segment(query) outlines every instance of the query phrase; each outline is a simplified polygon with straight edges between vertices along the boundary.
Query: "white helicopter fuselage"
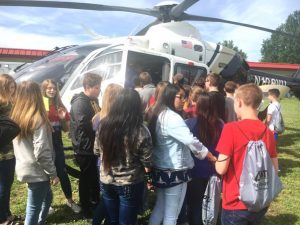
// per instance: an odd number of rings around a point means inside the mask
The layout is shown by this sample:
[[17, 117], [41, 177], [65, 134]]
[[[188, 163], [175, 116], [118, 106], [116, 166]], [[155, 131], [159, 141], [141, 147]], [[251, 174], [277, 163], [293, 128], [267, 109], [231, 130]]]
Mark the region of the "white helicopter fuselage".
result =
[[[67, 108], [70, 109], [70, 101], [73, 95], [83, 90], [82, 85], [82, 78], [84, 73], [91, 72], [96, 73], [102, 76], [103, 80], [101, 89], [103, 94], [107, 85], [111, 83], [117, 83], [123, 86], [129, 86], [125, 84], [132, 79], [128, 74], [135, 69], [130, 67], [141, 67], [151, 73], [153, 80], [156, 83], [162, 80], [172, 81], [172, 77], [177, 73], [182, 73], [186, 78], [188, 84], [191, 84], [195, 78], [210, 72], [220, 73], [233, 57], [237, 53], [232, 50], [222, 46], [217, 49], [217, 45], [215, 44], [203, 41], [200, 34], [197, 29], [188, 23], [184, 22], [172, 22], [160, 24], [150, 27], [146, 34], [142, 36], [131, 36], [119, 38], [102, 39], [94, 42], [106, 44], [106, 46], [91, 52], [80, 64], [68, 80], [61, 92], [63, 101]], [[102, 95], [99, 98], [101, 103]], [[137, 74], [132, 75], [137, 77]]]

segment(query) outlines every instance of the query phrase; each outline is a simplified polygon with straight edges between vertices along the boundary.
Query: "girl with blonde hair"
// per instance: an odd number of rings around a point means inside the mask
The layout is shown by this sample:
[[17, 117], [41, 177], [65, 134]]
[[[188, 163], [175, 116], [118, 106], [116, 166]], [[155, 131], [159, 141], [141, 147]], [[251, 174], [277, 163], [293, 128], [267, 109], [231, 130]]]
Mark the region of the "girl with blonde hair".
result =
[[52, 201], [52, 194], [50, 186], [50, 180], [53, 185], [59, 183], [59, 178], [57, 177], [56, 170], [54, 163], [54, 153], [52, 143], [52, 129], [43, 102], [42, 96], [39, 85], [37, 83], [30, 81], [23, 81], [17, 88], [14, 105], [11, 112], [11, 118], [20, 126], [21, 132], [13, 141], [14, 150], [16, 159], [16, 172], [18, 180], [28, 184], [28, 194], [26, 210], [25, 225], [40, 225], [44, 224]]
[[[14, 178], [15, 164], [15, 157], [13, 151], [13, 146], [11, 142], [5, 145], [1, 142], [0, 151], [0, 224], [9, 223], [13, 218], [10, 209], [10, 193]], [[12, 99], [14, 95], [16, 87], [16, 84], [14, 80], [11, 76], [3, 73], [0, 77], [0, 113], [1, 117], [7, 117], [11, 111], [12, 103]]]
[[62, 138], [62, 130], [67, 131], [69, 130], [69, 124], [70, 116], [62, 102], [58, 89], [57, 83], [54, 80], [48, 79], [42, 82], [41, 88], [45, 107], [48, 114], [48, 118], [53, 129], [52, 136], [53, 146], [55, 153], [55, 165], [57, 172], [59, 178], [61, 183], [61, 187], [67, 200], [66, 204], [76, 213], [80, 213], [81, 209], [73, 200], [72, 195], [72, 190], [70, 181], [67, 172], [66, 173], [65, 157]]
[[101, 111], [96, 114], [92, 119], [94, 130], [97, 130], [100, 120], [105, 117], [108, 113], [115, 98], [120, 92], [123, 88], [123, 87], [117, 84], [113, 84], [113, 83], [107, 86], [103, 95], [102, 102], [102, 106]]

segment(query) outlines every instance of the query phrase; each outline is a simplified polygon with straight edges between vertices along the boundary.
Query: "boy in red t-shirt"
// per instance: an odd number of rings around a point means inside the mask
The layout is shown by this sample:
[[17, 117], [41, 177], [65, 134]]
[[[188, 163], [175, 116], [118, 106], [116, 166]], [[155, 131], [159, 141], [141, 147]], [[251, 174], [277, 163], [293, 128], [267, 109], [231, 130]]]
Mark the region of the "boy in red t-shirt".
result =
[[278, 170], [278, 163], [275, 140], [272, 131], [267, 128], [265, 124], [260, 121], [257, 116], [258, 112], [257, 109], [261, 103], [263, 94], [260, 88], [253, 84], [246, 84], [239, 87], [236, 92], [234, 100], [234, 108], [239, 120], [238, 122], [232, 122], [224, 125], [224, 127], [216, 149], [219, 153], [218, 160], [216, 163], [216, 171], [221, 175], [223, 175], [223, 180], [222, 225], [227, 225], [231, 224], [240, 225], [259, 225], [268, 208], [263, 209], [258, 212], [252, 212], [248, 211], [246, 206], [239, 199], [239, 183], [242, 170], [246, 147], [250, 139], [251, 140], [263, 140], [269, 153], [276, 171]]

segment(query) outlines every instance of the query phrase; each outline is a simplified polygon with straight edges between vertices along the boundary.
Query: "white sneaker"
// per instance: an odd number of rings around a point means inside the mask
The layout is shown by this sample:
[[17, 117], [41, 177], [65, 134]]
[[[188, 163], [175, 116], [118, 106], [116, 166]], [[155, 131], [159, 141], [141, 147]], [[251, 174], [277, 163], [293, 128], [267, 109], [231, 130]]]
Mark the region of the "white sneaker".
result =
[[67, 201], [67, 203], [66, 203], [68, 207], [70, 207], [74, 213], [80, 213], [81, 211], [81, 207], [74, 202], [72, 201], [71, 203]]
[[54, 213], [55, 211], [53, 207], [52, 209], [51, 205], [48, 212], [48, 215], [50, 215]]

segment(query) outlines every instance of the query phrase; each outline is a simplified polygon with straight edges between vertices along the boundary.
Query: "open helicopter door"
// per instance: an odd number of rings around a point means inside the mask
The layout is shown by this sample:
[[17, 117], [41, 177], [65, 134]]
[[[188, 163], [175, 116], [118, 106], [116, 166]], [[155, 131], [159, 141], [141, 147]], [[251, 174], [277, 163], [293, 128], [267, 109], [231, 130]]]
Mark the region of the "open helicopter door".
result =
[[138, 76], [142, 72], [148, 72], [152, 79], [154, 85], [161, 81], [169, 81], [170, 77], [170, 66], [171, 62], [169, 58], [153, 52], [151, 51], [139, 51], [136, 49], [130, 49], [128, 52], [127, 58], [125, 78], [125, 82], [124, 87], [129, 88], [133, 88], [139, 84]]

